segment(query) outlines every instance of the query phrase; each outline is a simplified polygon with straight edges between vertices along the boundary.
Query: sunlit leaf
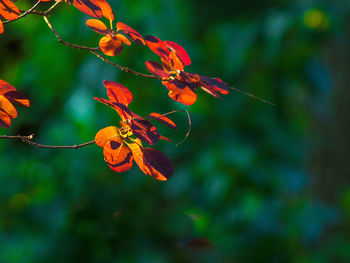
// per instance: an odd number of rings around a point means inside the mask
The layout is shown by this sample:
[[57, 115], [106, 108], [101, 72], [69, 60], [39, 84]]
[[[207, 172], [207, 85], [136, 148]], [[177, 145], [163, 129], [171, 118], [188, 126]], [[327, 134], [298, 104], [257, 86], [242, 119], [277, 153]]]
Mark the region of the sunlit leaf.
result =
[[120, 134], [120, 132], [118, 128], [114, 126], [111, 126], [104, 128], [99, 131], [98, 132], [95, 137], [95, 142], [98, 146], [103, 147], [109, 142], [112, 140], [122, 143], [123, 139]]
[[0, 125], [5, 128], [9, 128], [11, 124], [11, 119], [9, 115], [1, 110], [0, 111]]
[[143, 119], [140, 120], [134, 119], [131, 122], [130, 128], [135, 136], [144, 142], [149, 143], [147, 144], [153, 145], [158, 141], [160, 136], [159, 133], [155, 127], [149, 122]]
[[17, 116], [17, 111], [10, 101], [4, 96], [2, 95], [0, 95], [0, 109], [6, 113], [12, 118], [16, 118]]
[[169, 48], [176, 53], [176, 54], [181, 60], [183, 64], [187, 66], [191, 64], [191, 60], [189, 56], [184, 48], [178, 44], [170, 41], [164, 41], [164, 42], [168, 48]]
[[11, 20], [16, 19], [20, 14], [20, 12], [17, 6], [10, 0], [0, 0], [0, 19]]
[[116, 37], [112, 35], [106, 35], [100, 39], [99, 46], [102, 52], [107, 55], [110, 56], [116, 56], [121, 53], [121, 52], [123, 49], [123, 43], [121, 39]]
[[154, 36], [147, 36], [146, 35], [145, 40], [149, 48], [156, 54], [163, 58], [168, 59], [168, 57], [170, 54], [170, 52], [168, 48], [164, 43], [163, 41]]
[[103, 13], [97, 1], [95, 0], [68, 0], [68, 2], [72, 3], [74, 6], [82, 12], [86, 14], [95, 18], [101, 18], [103, 15]]
[[121, 31], [129, 37], [132, 41], [142, 45], [146, 45], [145, 41], [141, 35], [135, 30], [127, 25], [121, 22], [118, 22], [117, 24], [117, 28], [118, 32]]
[[132, 153], [128, 147], [123, 143], [119, 143], [118, 141], [112, 140], [109, 143], [105, 144], [103, 152], [104, 152], [105, 161], [106, 161], [109, 167], [113, 170], [117, 172], [124, 172], [129, 170], [132, 166], [133, 161], [133, 157]]
[[159, 121], [160, 122], [164, 124], [173, 129], [177, 129], [176, 125], [172, 120], [165, 116], [161, 114], [157, 113], [152, 113], [150, 114], [149, 114], [148, 118]]
[[112, 9], [108, 2], [104, 0], [96, 0], [96, 1], [98, 5], [101, 9], [104, 17], [108, 19], [109, 21], [113, 21], [115, 17]]
[[174, 169], [173, 163], [171, 161], [166, 155], [159, 151], [153, 148], [144, 148], [143, 151], [144, 165], [149, 175], [153, 177], [158, 180], [165, 181], [170, 178], [173, 173]]
[[205, 87], [220, 93], [223, 94], [228, 94], [229, 92], [229, 88], [227, 84], [220, 79], [216, 78], [211, 78], [204, 76], [200, 76], [200, 78], [201, 84], [205, 86]]
[[163, 78], [169, 78], [170, 76], [170, 74], [166, 72], [163, 68], [163, 67], [160, 63], [153, 61], [146, 61], [146, 63], [145, 64], [147, 69], [153, 74]]
[[188, 106], [189, 106], [196, 102], [197, 96], [195, 92], [194, 93], [195, 87], [192, 83], [188, 83], [180, 80], [174, 79], [176, 80], [166, 81], [161, 82], [166, 86], [169, 91], [168, 96], [174, 100], [184, 104]]
[[96, 19], [89, 19], [86, 21], [86, 25], [90, 27], [91, 29], [100, 34], [106, 35], [112, 32], [112, 30], [108, 29], [106, 25], [101, 21]]
[[132, 93], [124, 86], [116, 82], [112, 81], [104, 80], [103, 82], [106, 89], [107, 89], [107, 93], [110, 101], [113, 102], [124, 104], [126, 106], [132, 102], [133, 98]]

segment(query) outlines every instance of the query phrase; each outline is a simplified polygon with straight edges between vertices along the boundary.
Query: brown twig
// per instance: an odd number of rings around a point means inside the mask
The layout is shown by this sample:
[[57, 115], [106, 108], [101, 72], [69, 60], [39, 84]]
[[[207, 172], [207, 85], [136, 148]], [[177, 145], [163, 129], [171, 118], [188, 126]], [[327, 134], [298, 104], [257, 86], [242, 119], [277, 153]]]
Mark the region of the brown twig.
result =
[[22, 18], [28, 15], [29, 14], [31, 14], [34, 10], [40, 3], [40, 0], [36, 2], [33, 7], [26, 11], [21, 15], [14, 19], [13, 20], [3, 21], [3, 24], [7, 24], [13, 22]]
[[48, 20], [47, 16], [43, 16], [43, 18], [50, 29], [54, 34], [60, 43], [66, 46], [77, 49], [82, 50], [95, 51], [99, 49], [99, 48], [83, 46], [69, 43], [63, 40], [57, 32], [53, 27], [49, 20]]
[[53, 26], [47, 17], [48, 16], [44, 16], [43, 18], [50, 29], [54, 34], [60, 43], [68, 47], [74, 48], [80, 50], [85, 50], [90, 52], [103, 61], [119, 69], [124, 72], [131, 73], [137, 76], [139, 76], [147, 78], [162, 79], [159, 77], [154, 75], [150, 75], [138, 72], [126, 67], [121, 66], [113, 62], [98, 52], [99, 48], [83, 46], [69, 43], [69, 42], [63, 40], [56, 30], [55, 30]]
[[252, 94], [239, 89], [234, 87], [228, 87], [231, 89], [244, 95], [248, 96], [252, 98], [260, 101], [264, 103], [268, 104], [272, 106], [274, 106], [276, 105], [266, 100]]
[[89, 145], [91, 145], [95, 143], [95, 141], [86, 142], [86, 143], [69, 146], [57, 146], [40, 144], [32, 141], [33, 137], [34, 139], [34, 134], [30, 134], [32, 135], [24, 136], [18, 135], [16, 136], [0, 135], [0, 139], [5, 139], [20, 140], [25, 143], [38, 148], [60, 149], [79, 149]]

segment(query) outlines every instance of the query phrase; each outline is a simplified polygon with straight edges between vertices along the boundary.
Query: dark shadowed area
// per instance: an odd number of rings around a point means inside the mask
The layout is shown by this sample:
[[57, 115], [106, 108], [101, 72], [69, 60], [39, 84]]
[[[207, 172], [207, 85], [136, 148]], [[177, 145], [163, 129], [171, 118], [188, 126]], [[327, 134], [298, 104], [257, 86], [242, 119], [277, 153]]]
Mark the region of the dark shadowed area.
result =
[[[192, 122], [191, 132], [185, 142], [176, 146], [188, 132], [188, 119], [184, 111], [169, 115], [177, 124], [179, 130], [173, 130], [160, 123], [155, 123], [161, 134], [173, 141], [160, 141], [154, 147], [167, 155], [174, 162], [174, 173], [168, 181], [161, 182], [143, 174], [135, 163], [131, 170], [122, 174], [112, 171], [104, 161], [101, 147], [90, 145], [77, 150], [36, 148], [18, 141], [0, 140], [0, 263], [123, 262], [216, 262], [320, 263], [337, 262], [350, 262], [350, 135], [350, 52], [350, 1], [346, 0], [200, 0], [187, 1], [183, 0], [109, 0], [118, 21], [126, 23], [143, 35], [154, 35], [161, 39], [178, 43], [186, 49], [193, 61], [186, 71], [212, 77], [219, 77], [234, 87], [253, 94], [274, 103], [274, 107], [234, 91], [220, 100], [198, 89], [196, 103], [188, 107], [170, 99], [165, 88], [159, 80], [145, 78], [122, 72], [86, 51], [80, 51], [61, 45], [40, 16], [30, 15], [13, 23], [4, 25], [5, 31], [0, 37], [0, 78], [10, 83], [30, 99], [31, 108], [16, 106], [19, 114], [9, 129], [0, 128], [0, 135], [35, 135], [34, 141], [45, 144], [71, 145], [92, 141], [99, 129], [118, 124], [120, 119], [117, 113], [92, 98], [108, 98], [102, 80], [118, 81], [129, 89], [135, 97], [129, 109], [143, 117], [152, 112], [164, 113], [188, 108]], [[89, 17], [70, 4], [60, 3], [49, 19], [64, 40], [76, 44], [97, 47], [101, 36], [84, 24]], [[110, 60], [147, 74], [146, 60], [159, 60], [148, 48], [135, 43]], [[20, 0], [15, 3], [20, 9], [28, 10], [35, 2]], [[41, 3], [39, 9], [46, 10], [52, 3]]]

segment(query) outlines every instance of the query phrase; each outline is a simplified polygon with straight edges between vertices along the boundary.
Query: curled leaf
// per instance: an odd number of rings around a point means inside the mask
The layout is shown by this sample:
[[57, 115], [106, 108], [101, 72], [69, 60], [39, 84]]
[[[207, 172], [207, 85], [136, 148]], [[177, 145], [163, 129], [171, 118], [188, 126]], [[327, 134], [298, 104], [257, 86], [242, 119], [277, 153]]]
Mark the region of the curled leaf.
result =
[[116, 37], [117, 36], [110, 35], [106, 35], [100, 39], [99, 46], [101, 50], [105, 55], [112, 56], [116, 56], [120, 54], [123, 49], [123, 43], [121, 39]]

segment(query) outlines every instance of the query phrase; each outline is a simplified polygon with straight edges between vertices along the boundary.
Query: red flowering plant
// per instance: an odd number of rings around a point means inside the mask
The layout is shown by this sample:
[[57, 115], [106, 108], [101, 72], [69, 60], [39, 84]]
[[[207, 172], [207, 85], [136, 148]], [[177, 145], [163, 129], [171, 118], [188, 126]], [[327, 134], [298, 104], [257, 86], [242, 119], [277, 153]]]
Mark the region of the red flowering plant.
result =
[[171, 98], [186, 105], [192, 105], [197, 99], [196, 91], [199, 86], [202, 89], [215, 97], [220, 98], [220, 94], [229, 94], [229, 88], [225, 82], [217, 78], [211, 78], [192, 73], [185, 72], [184, 67], [191, 64], [191, 60], [185, 49], [178, 44], [170, 41], [162, 41], [156, 37], [152, 36], [146, 36], [145, 39], [148, 46], [153, 52], [161, 57], [162, 64], [154, 61], [146, 61], [146, 68], [152, 73], [162, 78], [162, 83], [169, 91], [168, 95]]
[[[99, 47], [103, 53], [109, 56], [116, 56], [122, 52], [123, 48], [123, 44], [130, 46], [132, 41], [138, 43], [142, 45], [146, 45], [144, 40], [142, 36], [135, 30], [127, 25], [121, 22], [117, 22], [116, 26], [116, 30], [113, 30], [113, 26], [111, 21], [111, 29], [108, 29], [104, 23], [99, 20], [95, 19], [90, 19], [86, 21], [86, 25], [96, 32], [100, 34], [104, 35], [99, 42]], [[128, 39], [130, 37], [131, 41]]]
[[[159, 134], [157, 130], [149, 121], [133, 112], [128, 108], [128, 104], [132, 102], [133, 98], [132, 93], [125, 87], [118, 83], [110, 81], [103, 81], [107, 90], [108, 100], [101, 98], [94, 98], [94, 99], [115, 109], [121, 118], [120, 124], [121, 128], [110, 126], [100, 130], [96, 135], [95, 139], [95, 143], [103, 148], [104, 158], [110, 168], [117, 172], [123, 172], [128, 170], [132, 167], [133, 159], [144, 173], [153, 177], [158, 180], [165, 181], [172, 175], [174, 169], [171, 160], [165, 155], [159, 151], [153, 148], [144, 148], [142, 142], [154, 145], [160, 139], [167, 139]], [[148, 118], [159, 121], [176, 130], [176, 124], [166, 116], [156, 113], [151, 113]]]

